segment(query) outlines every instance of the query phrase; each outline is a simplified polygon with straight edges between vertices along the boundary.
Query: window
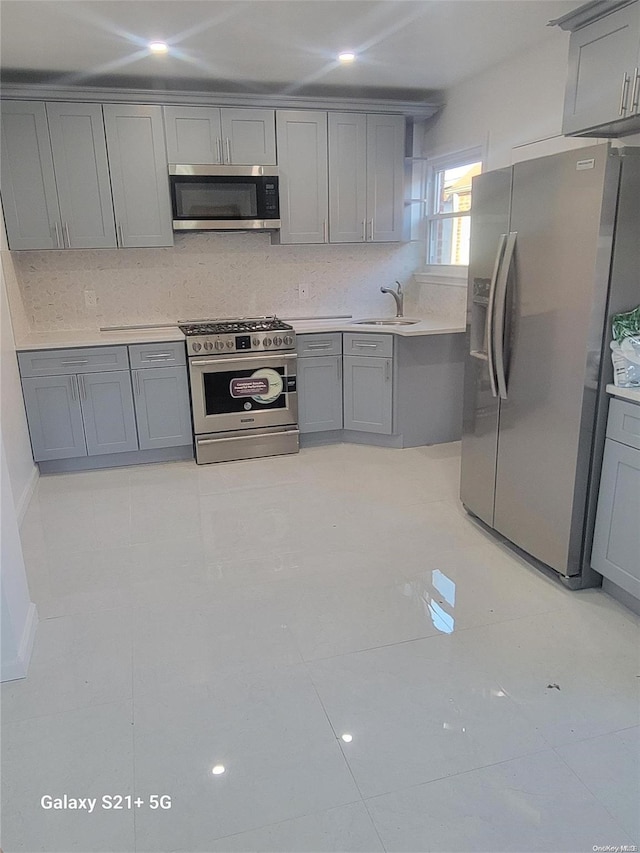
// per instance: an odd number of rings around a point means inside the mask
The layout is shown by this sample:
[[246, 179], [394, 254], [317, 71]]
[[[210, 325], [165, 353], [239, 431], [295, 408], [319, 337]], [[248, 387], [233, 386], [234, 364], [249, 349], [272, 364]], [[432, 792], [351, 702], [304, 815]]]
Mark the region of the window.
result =
[[472, 178], [481, 173], [483, 167], [478, 150], [438, 159], [432, 163], [428, 171], [427, 200], [427, 264], [431, 265], [459, 267], [469, 265], [470, 214], [472, 197]]

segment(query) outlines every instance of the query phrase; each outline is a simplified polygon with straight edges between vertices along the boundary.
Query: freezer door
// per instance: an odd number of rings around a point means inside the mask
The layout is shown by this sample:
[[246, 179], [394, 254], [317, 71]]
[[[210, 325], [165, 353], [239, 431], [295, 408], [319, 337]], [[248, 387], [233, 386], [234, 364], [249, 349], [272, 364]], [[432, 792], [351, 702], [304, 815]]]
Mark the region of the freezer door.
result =
[[492, 326], [491, 309], [509, 226], [512, 168], [507, 168], [478, 176], [473, 180], [469, 277], [467, 308], [467, 324], [460, 496], [465, 507], [489, 525], [493, 526], [494, 497], [499, 401], [490, 341]]
[[514, 168], [510, 230], [517, 233], [511, 269], [506, 277], [503, 398], [501, 402], [493, 528], [530, 554], [564, 575], [579, 574], [598, 381], [598, 366], [606, 305], [619, 165], [604, 144], [518, 164]]

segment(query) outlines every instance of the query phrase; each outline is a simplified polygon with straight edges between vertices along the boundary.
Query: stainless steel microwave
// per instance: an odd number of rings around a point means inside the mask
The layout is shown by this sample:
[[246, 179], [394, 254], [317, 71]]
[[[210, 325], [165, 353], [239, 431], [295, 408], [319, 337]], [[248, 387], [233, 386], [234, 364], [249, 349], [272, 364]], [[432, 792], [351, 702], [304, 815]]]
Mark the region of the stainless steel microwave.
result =
[[281, 224], [279, 210], [279, 180], [277, 167], [270, 166], [196, 165], [184, 165], [170, 164], [169, 171], [174, 230], [257, 230], [278, 229]]

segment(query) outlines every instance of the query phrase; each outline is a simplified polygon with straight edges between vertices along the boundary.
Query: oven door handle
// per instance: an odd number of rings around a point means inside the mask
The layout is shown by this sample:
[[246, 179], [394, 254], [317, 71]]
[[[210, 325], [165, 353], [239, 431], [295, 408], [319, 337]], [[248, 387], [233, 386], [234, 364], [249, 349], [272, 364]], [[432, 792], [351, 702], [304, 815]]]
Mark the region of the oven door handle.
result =
[[[222, 442], [247, 441], [250, 438], [267, 438], [280, 433], [254, 433], [248, 432], [247, 434], [238, 436], [225, 437], [224, 435], [214, 439], [204, 439], [196, 438], [196, 444], [201, 445], [216, 444]], [[299, 434], [299, 429], [287, 429], [287, 430], [282, 431], [288, 435], [294, 435]]]
[[191, 359], [189, 363], [193, 366], [209, 366], [229, 364], [241, 365], [243, 361], [291, 361], [297, 359], [297, 354], [271, 354], [267, 355], [253, 354], [251, 358], [244, 356], [239, 356], [232, 358], [199, 360], [197, 359]]

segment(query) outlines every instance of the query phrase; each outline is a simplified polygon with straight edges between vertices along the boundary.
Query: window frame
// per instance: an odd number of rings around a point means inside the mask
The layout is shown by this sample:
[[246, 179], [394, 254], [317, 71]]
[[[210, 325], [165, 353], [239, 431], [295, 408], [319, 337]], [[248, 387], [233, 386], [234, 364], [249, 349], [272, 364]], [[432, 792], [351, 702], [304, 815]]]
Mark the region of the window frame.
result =
[[468, 265], [452, 264], [441, 264], [431, 261], [429, 257], [431, 242], [432, 223], [464, 216], [471, 217], [471, 207], [468, 212], [455, 212], [440, 214], [433, 212], [436, 208], [437, 180], [436, 175], [443, 170], [456, 168], [469, 164], [480, 162], [483, 168], [485, 164], [483, 146], [476, 146], [471, 148], [459, 150], [451, 153], [428, 159], [426, 167], [424, 196], [425, 204], [425, 265], [423, 274], [446, 280], [450, 279], [453, 284], [463, 280], [466, 285]]

